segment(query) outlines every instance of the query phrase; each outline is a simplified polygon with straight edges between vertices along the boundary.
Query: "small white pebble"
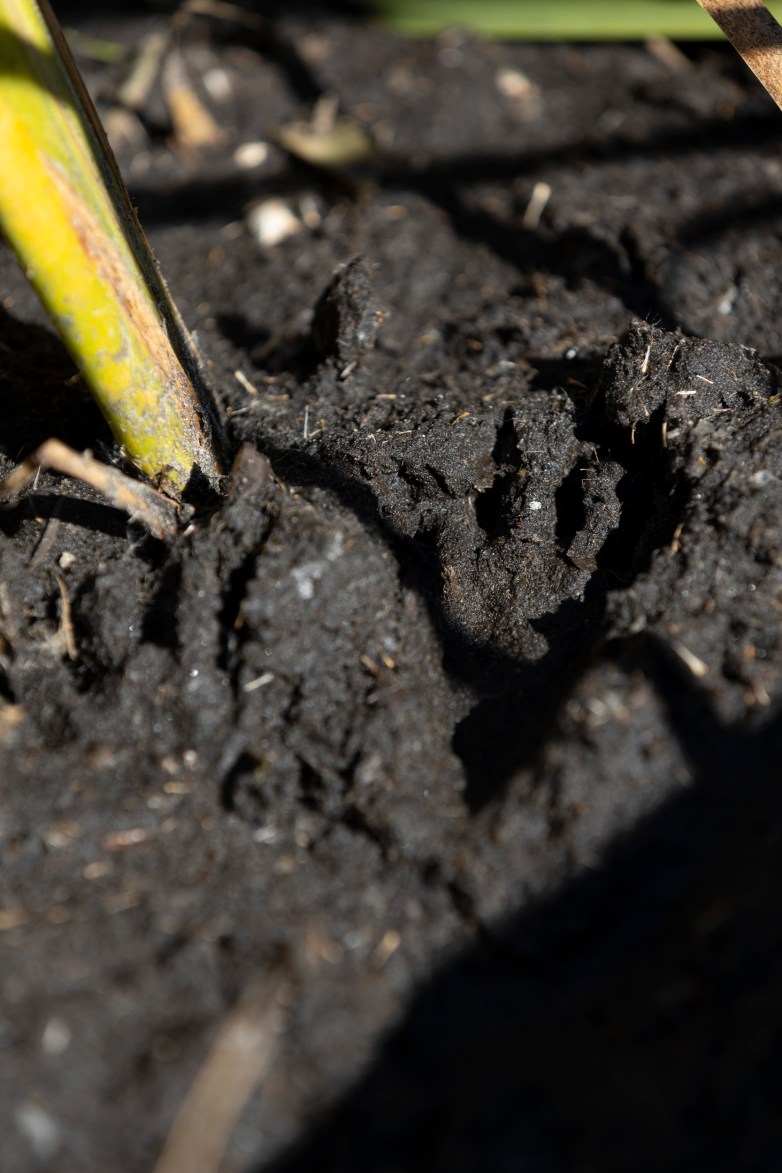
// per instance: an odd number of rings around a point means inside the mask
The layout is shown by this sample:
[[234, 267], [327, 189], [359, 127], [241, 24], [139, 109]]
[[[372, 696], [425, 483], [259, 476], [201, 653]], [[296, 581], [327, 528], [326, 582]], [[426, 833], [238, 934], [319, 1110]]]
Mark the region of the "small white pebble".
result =
[[542, 509], [542, 503], [538, 500], [530, 500], [528, 507], [531, 511], [536, 512]]
[[251, 208], [247, 214], [247, 224], [259, 244], [266, 249], [272, 248], [301, 231], [303, 226], [301, 221], [283, 200], [269, 199]]
[[58, 1056], [64, 1053], [69, 1047], [72, 1037], [72, 1032], [65, 1021], [54, 1016], [47, 1023], [42, 1034], [41, 1045], [45, 1054], [52, 1056]]
[[37, 1104], [27, 1101], [16, 1109], [15, 1116], [17, 1127], [29, 1142], [37, 1158], [42, 1161], [46, 1161], [55, 1155], [60, 1145], [61, 1131], [59, 1124], [52, 1116]]
[[495, 83], [502, 94], [510, 100], [519, 101], [538, 96], [539, 88], [522, 73], [516, 69], [504, 68], [498, 70], [495, 76]]
[[60, 556], [58, 562], [61, 569], [67, 570], [77, 563], [77, 557], [72, 553], [68, 551], [64, 551]]
[[254, 831], [252, 837], [254, 842], [263, 844], [268, 843], [272, 843], [279, 838], [279, 832], [276, 826], [268, 823], [265, 827], [261, 827]]
[[733, 311], [735, 303], [739, 295], [739, 288], [733, 284], [724, 294], [717, 306], [717, 312], [721, 315], [725, 316], [730, 315]]
[[776, 477], [769, 469], [761, 469], [751, 475], [749, 479], [750, 484], [754, 487], [763, 488], [771, 484], [780, 484], [780, 478]]
[[261, 166], [268, 158], [270, 149], [268, 143], [261, 141], [251, 141], [240, 144], [236, 149], [233, 156], [235, 164], [242, 169], [250, 169]]
[[227, 73], [223, 68], [215, 67], [206, 71], [203, 75], [202, 80], [204, 87], [211, 98], [216, 101], [226, 100], [232, 92], [232, 87], [230, 79]]

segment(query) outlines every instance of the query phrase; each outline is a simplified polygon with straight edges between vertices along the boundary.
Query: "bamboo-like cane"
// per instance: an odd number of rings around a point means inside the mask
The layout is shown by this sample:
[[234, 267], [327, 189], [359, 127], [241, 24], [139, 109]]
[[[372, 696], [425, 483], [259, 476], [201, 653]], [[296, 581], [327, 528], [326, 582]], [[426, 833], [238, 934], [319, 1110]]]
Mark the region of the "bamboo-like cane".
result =
[[768, 9], [758, 0], [697, 0], [719, 26], [778, 106], [782, 109], [782, 28]]
[[0, 223], [21, 264], [93, 392], [119, 443], [141, 471], [176, 495], [208, 486], [217, 490], [221, 477], [219, 422], [211, 400], [201, 380], [195, 350], [170, 297], [136, 217], [104, 133], [47, 0], [0, 0]]

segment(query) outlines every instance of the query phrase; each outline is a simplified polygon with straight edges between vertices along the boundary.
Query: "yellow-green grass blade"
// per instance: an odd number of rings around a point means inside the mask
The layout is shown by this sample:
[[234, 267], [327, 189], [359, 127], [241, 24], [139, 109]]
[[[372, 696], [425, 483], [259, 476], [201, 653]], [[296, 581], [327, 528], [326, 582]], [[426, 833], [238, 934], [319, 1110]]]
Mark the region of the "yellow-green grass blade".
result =
[[[466, 28], [482, 36], [512, 39], [541, 40], [631, 40], [660, 36], [676, 39], [717, 39], [722, 35], [692, 0], [368, 0], [369, 7], [398, 31], [411, 35], [428, 36], [450, 27]], [[778, 17], [782, 17], [782, 2], [776, 1], [767, 5]]]
[[119, 443], [140, 470], [175, 493], [220, 485], [219, 427], [211, 401], [199, 377], [197, 356], [160, 275], [123, 184], [100, 123], [46, 0], [0, 0], [0, 223], [21, 264], [91, 388]]

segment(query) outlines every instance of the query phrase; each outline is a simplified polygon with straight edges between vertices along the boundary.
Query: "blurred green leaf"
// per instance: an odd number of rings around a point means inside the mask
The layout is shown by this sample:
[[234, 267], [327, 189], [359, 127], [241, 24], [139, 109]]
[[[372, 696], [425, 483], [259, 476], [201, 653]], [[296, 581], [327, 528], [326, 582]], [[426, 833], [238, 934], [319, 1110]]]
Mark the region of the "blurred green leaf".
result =
[[[427, 36], [452, 27], [466, 28], [482, 36], [509, 39], [544, 40], [631, 40], [659, 36], [675, 39], [721, 39], [722, 34], [694, 0], [479, 0], [369, 0], [370, 7], [391, 27], [408, 35]], [[782, 16], [782, 2], [772, 2], [767, 5], [778, 18]]]

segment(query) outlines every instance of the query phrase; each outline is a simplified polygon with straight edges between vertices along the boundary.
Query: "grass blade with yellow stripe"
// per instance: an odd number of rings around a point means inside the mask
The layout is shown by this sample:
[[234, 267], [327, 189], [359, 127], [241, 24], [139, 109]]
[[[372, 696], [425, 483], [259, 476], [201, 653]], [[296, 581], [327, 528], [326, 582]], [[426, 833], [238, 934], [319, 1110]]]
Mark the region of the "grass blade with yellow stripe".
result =
[[118, 441], [140, 470], [178, 496], [186, 490], [218, 489], [221, 475], [219, 425], [212, 402], [201, 380], [196, 353], [159, 272], [132, 207], [104, 133], [47, 0], [0, 0], [0, 224], [26, 273], [86, 379]]

